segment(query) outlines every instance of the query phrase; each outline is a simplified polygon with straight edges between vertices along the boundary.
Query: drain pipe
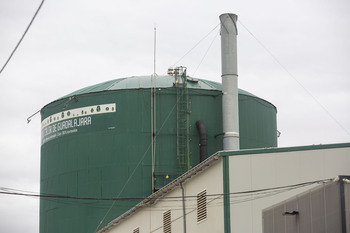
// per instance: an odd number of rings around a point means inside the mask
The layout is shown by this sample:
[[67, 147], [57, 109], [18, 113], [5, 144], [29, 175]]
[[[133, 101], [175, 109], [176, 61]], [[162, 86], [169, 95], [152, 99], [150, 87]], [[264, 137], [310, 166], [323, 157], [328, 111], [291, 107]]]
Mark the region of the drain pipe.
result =
[[182, 197], [183, 213], [183, 225], [184, 231], [182, 232], [186, 233], [186, 214], [185, 203], [184, 194], [184, 190], [182, 182], [180, 182], [180, 186], [182, 191]]
[[237, 15], [233, 14], [220, 14], [221, 30], [221, 51], [222, 73], [222, 98], [223, 132], [223, 150], [239, 150], [239, 125], [238, 98], [238, 87], [237, 56]]

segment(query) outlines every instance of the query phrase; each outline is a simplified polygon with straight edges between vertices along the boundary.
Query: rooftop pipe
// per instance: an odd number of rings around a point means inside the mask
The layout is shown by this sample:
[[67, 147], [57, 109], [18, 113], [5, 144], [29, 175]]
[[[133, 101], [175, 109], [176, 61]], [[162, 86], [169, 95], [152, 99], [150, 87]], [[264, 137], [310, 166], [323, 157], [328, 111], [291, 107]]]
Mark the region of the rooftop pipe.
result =
[[239, 124], [238, 101], [238, 87], [237, 58], [237, 15], [228, 13], [220, 15], [221, 29], [221, 51], [222, 73], [222, 94], [223, 128], [223, 150], [239, 150]]

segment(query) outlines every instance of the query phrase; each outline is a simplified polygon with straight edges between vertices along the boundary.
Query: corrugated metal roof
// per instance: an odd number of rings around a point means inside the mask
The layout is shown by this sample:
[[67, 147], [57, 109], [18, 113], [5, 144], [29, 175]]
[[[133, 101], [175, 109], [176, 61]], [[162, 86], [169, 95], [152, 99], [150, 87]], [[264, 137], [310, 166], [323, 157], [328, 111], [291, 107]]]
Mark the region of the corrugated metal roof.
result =
[[[133, 77], [121, 78], [112, 80], [94, 85], [81, 89], [62, 97], [65, 98], [71, 96], [89, 93], [96, 92], [117, 90], [132, 89], [146, 89], [151, 88], [151, 76], [131, 76]], [[187, 87], [191, 89], [217, 90], [221, 91], [222, 87], [220, 83], [215, 82], [201, 79], [196, 79], [189, 77], [187, 81]], [[173, 76], [156, 76], [155, 80], [156, 88], [168, 88], [173, 87], [175, 80]], [[257, 97], [256, 96], [248, 92], [239, 89], [239, 94], [242, 94], [250, 96]]]

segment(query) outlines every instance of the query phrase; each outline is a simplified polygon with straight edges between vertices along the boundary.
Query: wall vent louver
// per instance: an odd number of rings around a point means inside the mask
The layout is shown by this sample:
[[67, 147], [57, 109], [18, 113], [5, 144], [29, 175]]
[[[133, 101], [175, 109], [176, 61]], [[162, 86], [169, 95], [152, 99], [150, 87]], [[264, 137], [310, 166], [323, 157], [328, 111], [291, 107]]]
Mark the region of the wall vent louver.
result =
[[171, 233], [171, 211], [169, 210], [163, 213], [163, 232], [166, 233]]
[[207, 205], [206, 190], [203, 191], [197, 194], [197, 222], [199, 222], [207, 218]]

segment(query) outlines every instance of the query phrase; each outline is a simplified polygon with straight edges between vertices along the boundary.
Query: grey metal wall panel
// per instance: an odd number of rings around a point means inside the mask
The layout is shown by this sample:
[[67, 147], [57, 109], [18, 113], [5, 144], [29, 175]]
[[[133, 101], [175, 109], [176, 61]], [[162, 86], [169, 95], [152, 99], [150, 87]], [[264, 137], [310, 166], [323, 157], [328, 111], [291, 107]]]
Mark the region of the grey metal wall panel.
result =
[[350, 233], [350, 185], [347, 180], [346, 182], [345, 180], [344, 184], [344, 188], [345, 202], [345, 206], [346, 222], [346, 227], [347, 233]]
[[308, 233], [312, 232], [311, 216], [311, 212], [310, 193], [307, 194], [298, 198], [298, 208], [299, 214], [298, 218], [299, 222], [299, 233]]
[[277, 207], [274, 209], [273, 219], [274, 217], [274, 233], [285, 233], [285, 227], [286, 223], [285, 222], [285, 217], [281, 214], [285, 212], [285, 207], [286, 206], [282, 205]]
[[[292, 233], [350, 233], [350, 176], [348, 181], [348, 179], [340, 177], [342, 179], [321, 185], [315, 188], [266, 209], [262, 211], [264, 224], [263, 233], [275, 233], [279, 232]], [[341, 199], [342, 186], [344, 183], [344, 190], [345, 202], [343, 206]], [[342, 227], [342, 218], [345, 219], [346, 232]], [[288, 211], [291, 214], [284, 215], [281, 214]], [[297, 211], [297, 214], [292, 215], [292, 211]], [[345, 217], [341, 209], [345, 209]]]
[[339, 184], [337, 183], [331, 183], [330, 185], [324, 186], [325, 196], [325, 206], [326, 228], [326, 232], [342, 232], [341, 218], [340, 203], [340, 193]]
[[313, 232], [322, 233], [326, 233], [325, 228], [326, 230], [325, 223], [325, 215], [324, 194], [324, 190], [323, 188], [314, 191], [310, 193], [311, 197], [311, 206], [312, 222], [312, 226]]
[[274, 209], [272, 208], [273, 209], [266, 210], [263, 215], [263, 232], [268, 233], [273, 233], [273, 218], [274, 214], [273, 216]]
[[[285, 218], [286, 226], [286, 233], [293, 233], [298, 232], [298, 222], [299, 216], [297, 215], [285, 215], [284, 218]], [[286, 212], [290, 212], [297, 211], [298, 209], [298, 200], [296, 199], [292, 200], [285, 203], [285, 210]]]

